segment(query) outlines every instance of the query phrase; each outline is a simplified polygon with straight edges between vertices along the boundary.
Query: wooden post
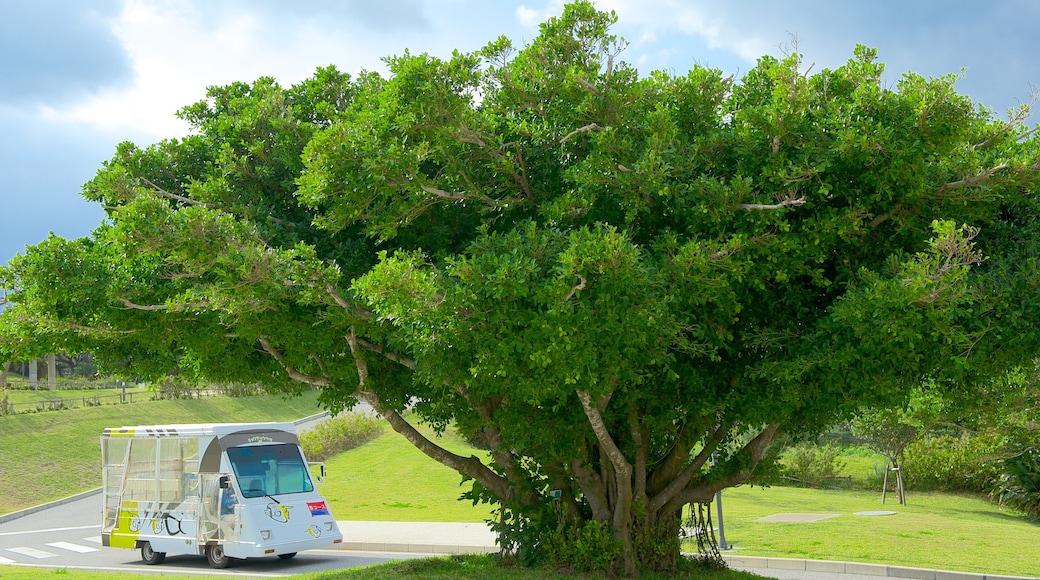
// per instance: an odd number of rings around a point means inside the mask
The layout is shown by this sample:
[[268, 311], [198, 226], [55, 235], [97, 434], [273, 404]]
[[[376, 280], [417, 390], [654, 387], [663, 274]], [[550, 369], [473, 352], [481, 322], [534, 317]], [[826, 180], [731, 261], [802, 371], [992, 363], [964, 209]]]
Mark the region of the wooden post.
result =
[[882, 501], [883, 505], [885, 503], [888, 481], [888, 472], [892, 471], [896, 473], [896, 485], [897, 499], [900, 505], [906, 505], [905, 493], [905, 489], [901, 470], [901, 466], [893, 462], [892, 467], [886, 466], [883, 480]]
[[904, 483], [900, 466], [896, 468], [897, 476], [897, 485], [899, 501], [900, 505], [906, 505], [905, 492]]
[[888, 465], [885, 465], [884, 469], [883, 486], [881, 500], [883, 505], [885, 503], [886, 497], [887, 488], [888, 474], [889, 469]]

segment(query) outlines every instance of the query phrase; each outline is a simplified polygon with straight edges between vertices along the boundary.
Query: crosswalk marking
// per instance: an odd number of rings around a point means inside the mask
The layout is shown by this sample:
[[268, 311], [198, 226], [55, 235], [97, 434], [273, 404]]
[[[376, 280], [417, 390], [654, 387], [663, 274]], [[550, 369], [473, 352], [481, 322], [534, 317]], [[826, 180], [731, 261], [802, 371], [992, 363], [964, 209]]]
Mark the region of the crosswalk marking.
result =
[[99, 550], [96, 548], [62, 541], [58, 542], [49, 543], [46, 545], [53, 547], [80, 553], [87, 553], [97, 551]]
[[8, 551], [38, 559], [43, 559], [53, 557], [57, 557], [57, 554], [28, 547], [20, 547], [16, 548], [10, 548], [6, 550]]
[[102, 540], [101, 536], [90, 536], [92, 537], [83, 538], [83, 540], [89, 542], [97, 544], [101, 544]]

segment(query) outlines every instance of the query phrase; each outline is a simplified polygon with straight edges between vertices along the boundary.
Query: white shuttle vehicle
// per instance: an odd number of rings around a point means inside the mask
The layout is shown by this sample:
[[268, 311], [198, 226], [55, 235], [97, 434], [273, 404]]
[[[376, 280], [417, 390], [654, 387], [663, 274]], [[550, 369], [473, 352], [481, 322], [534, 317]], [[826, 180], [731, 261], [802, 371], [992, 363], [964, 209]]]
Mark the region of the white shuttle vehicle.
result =
[[[325, 500], [316, 490], [316, 479], [304, 458], [293, 423], [255, 423], [136, 426], [104, 429], [101, 439], [103, 470], [103, 546], [139, 549], [146, 564], [160, 564], [168, 554], [205, 555], [213, 568], [226, 568], [233, 559], [270, 556], [287, 559], [304, 550], [335, 547], [343, 538]], [[324, 475], [324, 465], [314, 464], [320, 477]]]

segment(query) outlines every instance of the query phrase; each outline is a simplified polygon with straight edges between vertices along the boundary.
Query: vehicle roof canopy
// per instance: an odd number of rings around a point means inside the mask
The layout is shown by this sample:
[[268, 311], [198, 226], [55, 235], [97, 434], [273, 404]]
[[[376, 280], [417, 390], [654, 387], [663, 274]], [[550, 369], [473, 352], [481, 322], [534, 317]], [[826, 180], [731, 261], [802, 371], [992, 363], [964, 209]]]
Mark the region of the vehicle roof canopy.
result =
[[174, 437], [215, 436], [222, 438], [232, 434], [249, 432], [253, 433], [266, 431], [273, 432], [285, 432], [296, 435], [295, 424], [291, 422], [265, 422], [261, 423], [221, 423], [199, 424], [172, 424], [162, 425], [128, 426], [113, 428], [105, 428], [101, 437]]

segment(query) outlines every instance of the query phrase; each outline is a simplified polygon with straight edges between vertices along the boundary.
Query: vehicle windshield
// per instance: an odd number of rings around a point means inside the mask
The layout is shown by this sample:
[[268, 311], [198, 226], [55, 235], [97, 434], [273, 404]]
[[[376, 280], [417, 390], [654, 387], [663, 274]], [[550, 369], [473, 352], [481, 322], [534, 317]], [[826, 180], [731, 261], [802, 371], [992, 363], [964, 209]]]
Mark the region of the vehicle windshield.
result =
[[250, 498], [297, 493], [312, 492], [314, 487], [299, 449], [296, 445], [284, 444], [232, 447], [227, 449], [227, 453], [244, 498]]

